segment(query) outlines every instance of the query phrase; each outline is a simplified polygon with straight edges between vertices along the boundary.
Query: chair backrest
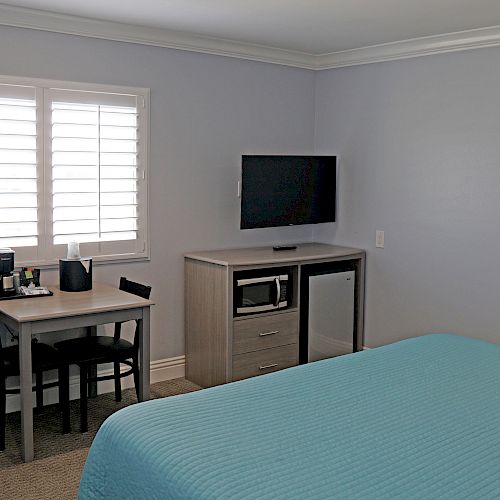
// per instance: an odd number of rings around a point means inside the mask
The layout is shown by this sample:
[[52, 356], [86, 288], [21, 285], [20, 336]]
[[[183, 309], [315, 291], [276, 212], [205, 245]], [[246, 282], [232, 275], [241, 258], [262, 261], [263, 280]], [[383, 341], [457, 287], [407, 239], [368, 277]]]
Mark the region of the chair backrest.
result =
[[[131, 281], [124, 277], [120, 277], [120, 282], [119, 289], [126, 292], [139, 296], [146, 299], [149, 299], [151, 291], [151, 287], [132, 281]], [[120, 338], [121, 332], [121, 323], [115, 323], [114, 335], [114, 339], [117, 340]], [[134, 337], [134, 345], [137, 346], [138, 342], [138, 326], [136, 320], [136, 327]]]
[[0, 336], [0, 379], [4, 378], [5, 377], [4, 372], [5, 374], [4, 358], [2, 340]]
[[135, 282], [131, 281], [124, 277], [120, 277], [120, 284], [119, 289], [146, 299], [149, 299], [151, 291], [151, 287]]

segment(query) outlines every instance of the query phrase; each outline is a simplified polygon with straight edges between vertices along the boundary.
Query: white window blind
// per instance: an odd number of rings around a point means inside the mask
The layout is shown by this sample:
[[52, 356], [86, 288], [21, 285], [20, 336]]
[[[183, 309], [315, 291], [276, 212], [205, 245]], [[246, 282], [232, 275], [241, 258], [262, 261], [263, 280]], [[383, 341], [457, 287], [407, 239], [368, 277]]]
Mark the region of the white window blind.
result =
[[147, 91], [133, 92], [123, 89], [82, 84], [55, 85], [64, 82], [42, 82], [48, 84], [28, 86], [0, 84], [0, 247], [9, 246], [16, 250], [16, 263], [19, 255], [32, 263], [53, 262], [65, 255], [68, 241], [78, 241], [82, 252], [99, 260], [142, 257], [147, 256], [147, 187], [146, 178], [147, 156]]
[[21, 247], [34, 246], [38, 245], [37, 184], [37, 108], [35, 88], [20, 86], [0, 85], [0, 247]]
[[[134, 97], [122, 96], [118, 100], [113, 96], [90, 96], [84, 92], [51, 92], [52, 153], [53, 244], [64, 244], [70, 241], [88, 242], [130, 240], [137, 239], [137, 152], [137, 109]], [[88, 104], [82, 101], [93, 100], [100, 104]]]

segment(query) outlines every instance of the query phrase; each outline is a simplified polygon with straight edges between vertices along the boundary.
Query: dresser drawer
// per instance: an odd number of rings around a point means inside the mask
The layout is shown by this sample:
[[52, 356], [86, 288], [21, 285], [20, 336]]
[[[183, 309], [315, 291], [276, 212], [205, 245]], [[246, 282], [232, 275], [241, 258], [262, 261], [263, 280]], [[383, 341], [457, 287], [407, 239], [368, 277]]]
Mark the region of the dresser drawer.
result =
[[298, 344], [292, 344], [284, 346], [243, 354], [233, 356], [233, 381], [264, 374], [269, 373], [293, 366], [298, 364]]
[[281, 346], [298, 342], [298, 316], [297, 312], [290, 312], [288, 313], [278, 314], [254, 318], [250, 318], [234, 321], [233, 326], [233, 355], [241, 354], [274, 347]]

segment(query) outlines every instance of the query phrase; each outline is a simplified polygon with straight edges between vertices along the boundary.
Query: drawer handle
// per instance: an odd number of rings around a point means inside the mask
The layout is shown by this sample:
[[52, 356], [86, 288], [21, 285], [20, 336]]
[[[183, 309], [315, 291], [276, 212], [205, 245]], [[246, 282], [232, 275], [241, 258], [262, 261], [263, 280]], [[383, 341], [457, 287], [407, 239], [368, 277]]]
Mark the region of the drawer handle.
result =
[[278, 331], [271, 331], [267, 332], [263, 332], [258, 335], [261, 337], [277, 334], [280, 332]]
[[258, 369], [263, 370], [276, 367], [278, 366], [278, 363], [275, 363], [271, 364], [258, 367], [260, 368]]

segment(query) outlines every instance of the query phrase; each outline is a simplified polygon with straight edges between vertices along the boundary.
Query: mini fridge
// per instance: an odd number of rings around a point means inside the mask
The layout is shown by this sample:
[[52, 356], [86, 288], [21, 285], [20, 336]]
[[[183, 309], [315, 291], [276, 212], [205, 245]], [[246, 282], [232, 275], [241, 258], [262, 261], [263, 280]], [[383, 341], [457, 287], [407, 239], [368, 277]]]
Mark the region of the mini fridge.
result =
[[311, 265], [304, 269], [301, 276], [301, 321], [299, 342], [300, 346], [300, 362], [305, 363], [351, 353], [358, 349], [355, 343], [355, 283], [356, 277], [355, 270], [341, 266], [328, 267]]

